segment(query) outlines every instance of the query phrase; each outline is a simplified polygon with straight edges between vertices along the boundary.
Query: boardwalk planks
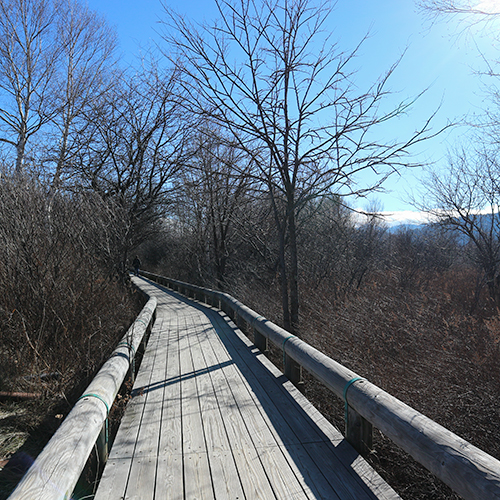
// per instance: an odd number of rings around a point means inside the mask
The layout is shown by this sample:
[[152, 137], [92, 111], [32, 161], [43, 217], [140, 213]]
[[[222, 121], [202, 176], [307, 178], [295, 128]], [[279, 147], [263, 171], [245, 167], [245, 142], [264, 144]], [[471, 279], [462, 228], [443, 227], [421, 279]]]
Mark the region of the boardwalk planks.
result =
[[158, 298], [157, 319], [134, 389], [134, 396], [123, 420], [97, 493], [96, 500], [149, 499], [309, 499], [350, 500], [385, 498], [399, 498], [353, 450], [338, 433], [255, 347], [216, 310], [187, 301], [173, 292], [165, 292], [141, 279], [135, 278], [143, 290]]

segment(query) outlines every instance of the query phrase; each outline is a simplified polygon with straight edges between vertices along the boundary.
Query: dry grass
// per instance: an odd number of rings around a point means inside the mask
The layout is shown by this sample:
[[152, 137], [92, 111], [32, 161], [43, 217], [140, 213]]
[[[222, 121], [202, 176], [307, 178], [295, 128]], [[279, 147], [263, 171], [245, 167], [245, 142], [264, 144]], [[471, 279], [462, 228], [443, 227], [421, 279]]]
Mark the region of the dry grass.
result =
[[[463, 268], [432, 275], [417, 274], [410, 285], [401, 286], [396, 275], [388, 271], [373, 274], [365, 286], [336, 302], [330, 299], [335, 295], [327, 284], [302, 287], [301, 333], [304, 340], [406, 403], [491, 455], [500, 459], [500, 444], [495, 437], [500, 431], [500, 409], [497, 403], [500, 397], [500, 323], [498, 313], [484, 295], [472, 315], [476, 278], [475, 270]], [[441, 500], [459, 498], [447, 487], [376, 430], [373, 453], [367, 458], [379, 472], [404, 499]], [[305, 394], [327, 418], [343, 431], [343, 403], [325, 388], [306, 374]], [[279, 297], [277, 290], [249, 290], [239, 299], [279, 324], [279, 305], [273, 297]]]
[[0, 460], [2, 464], [0, 472], [0, 499], [4, 500], [8, 497], [21, 478], [56, 430], [69, 410], [69, 406], [65, 401], [51, 399], [18, 402], [6, 400], [0, 403]]

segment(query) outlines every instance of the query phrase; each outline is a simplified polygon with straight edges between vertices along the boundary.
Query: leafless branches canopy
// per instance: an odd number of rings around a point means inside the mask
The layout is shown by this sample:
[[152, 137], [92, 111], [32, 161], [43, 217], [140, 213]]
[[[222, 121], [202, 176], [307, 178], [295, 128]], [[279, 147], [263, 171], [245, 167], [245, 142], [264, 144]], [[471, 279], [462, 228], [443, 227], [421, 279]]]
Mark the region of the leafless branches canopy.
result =
[[53, 99], [53, 83], [61, 48], [56, 42], [54, 17], [55, 13], [49, 0], [38, 1], [28, 0], [1, 0], [0, 6], [0, 123], [3, 133], [0, 137], [1, 142], [14, 146], [16, 153], [15, 167], [17, 173], [21, 173], [25, 160], [27, 141], [54, 117], [56, 105]]
[[421, 8], [435, 15], [449, 14], [454, 15], [469, 15], [481, 17], [485, 20], [487, 18], [491, 18], [500, 16], [500, 8], [492, 1], [485, 0], [485, 1], [478, 0], [474, 2], [467, 0], [421, 0], [416, 3]]
[[490, 38], [498, 40], [498, 20], [500, 20], [500, 7], [495, 0], [479, 0], [475, 1], [465, 0], [417, 0], [417, 5], [420, 11], [427, 15], [430, 20], [434, 22], [440, 20], [449, 20], [458, 21], [458, 34], [480, 33], [484, 35], [486, 32]]
[[487, 286], [490, 296], [496, 304], [500, 304], [500, 166], [497, 155], [491, 151], [468, 151], [462, 148], [450, 160], [449, 167], [443, 172], [431, 172], [426, 182], [425, 203], [420, 207], [428, 211], [443, 227], [456, 230], [463, 235], [465, 241], [469, 243], [472, 258], [476, 261], [483, 273], [482, 284]]
[[128, 220], [127, 229], [123, 236], [123, 263], [127, 257], [127, 251], [135, 247], [156, 230], [156, 225], [167, 212], [173, 201], [173, 183], [180, 169], [185, 167], [188, 156], [189, 119], [181, 116], [176, 101], [177, 72], [173, 71], [162, 71], [153, 63], [127, 80], [125, 76], [116, 82], [113, 90], [96, 101], [87, 118], [88, 122], [84, 133], [79, 136], [82, 142], [77, 152], [73, 168], [79, 187], [95, 192], [118, 208]]
[[64, 2], [57, 0], [1, 0], [0, 5], [0, 144], [3, 158], [9, 163], [13, 156], [17, 175], [25, 173], [26, 169], [40, 171], [42, 163], [53, 167], [51, 174], [55, 186], [59, 185], [64, 171], [73, 154], [70, 136], [78, 134], [84, 125], [84, 116], [90, 104], [97, 99], [108, 87], [115, 60], [116, 37], [107, 24], [79, 0]]
[[[280, 269], [285, 327], [297, 330], [299, 303], [297, 281], [297, 218], [305, 204], [312, 199], [337, 193], [348, 195], [360, 195], [379, 188], [387, 177], [407, 165], [407, 155], [411, 147], [429, 135], [429, 121], [404, 141], [381, 140], [377, 132], [380, 125], [405, 113], [412, 102], [407, 100], [383, 112], [389, 77], [397, 69], [397, 62], [376, 82], [363, 91], [355, 83], [355, 74], [352, 67], [359, 46], [347, 52], [341, 50], [328, 33], [331, 10], [328, 2], [316, 4], [307, 0], [267, 0], [260, 2], [249, 0], [217, 0], [220, 20], [212, 25], [192, 26], [182, 17], [167, 9], [170, 32], [165, 35], [166, 42], [176, 49], [173, 59], [180, 65], [183, 73], [182, 83], [187, 96], [184, 105], [189, 112], [227, 129], [241, 149], [247, 152], [255, 167], [254, 174], [265, 188], [272, 204], [280, 247]], [[375, 174], [373, 183], [361, 187], [355, 183], [356, 177], [368, 171]]]

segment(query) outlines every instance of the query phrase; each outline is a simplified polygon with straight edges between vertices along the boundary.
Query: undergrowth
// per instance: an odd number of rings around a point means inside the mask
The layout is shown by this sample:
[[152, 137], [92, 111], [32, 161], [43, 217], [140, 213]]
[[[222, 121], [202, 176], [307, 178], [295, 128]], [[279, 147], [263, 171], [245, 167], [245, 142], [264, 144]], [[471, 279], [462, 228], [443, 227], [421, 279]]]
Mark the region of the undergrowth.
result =
[[[500, 409], [497, 403], [500, 397], [500, 324], [499, 313], [485, 293], [477, 298], [474, 287], [477, 282], [476, 270], [458, 267], [442, 273], [414, 275], [411, 286], [402, 286], [395, 274], [388, 271], [374, 273], [364, 286], [335, 300], [331, 283], [302, 283], [300, 336], [310, 344], [425, 415], [494, 457], [500, 459], [500, 444], [495, 437], [500, 431]], [[367, 458], [384, 479], [405, 499], [440, 500], [460, 498], [445, 485], [379, 432], [375, 430], [373, 451]], [[305, 391], [308, 398], [343, 433], [343, 403], [334, 395], [309, 375], [305, 373]], [[278, 290], [256, 286], [234, 290], [242, 302], [279, 324], [280, 315]]]
[[[118, 343], [139, 311], [143, 300], [125, 277], [117, 275], [108, 244], [98, 237], [97, 229], [111, 231], [104, 225], [107, 215], [98, 212], [90, 197], [69, 195], [49, 195], [43, 187], [30, 181], [0, 179], [0, 460], [12, 459], [0, 473], [0, 498], [4, 498], [26, 470], [70, 410], [79, 396]], [[30, 400], [14, 401], [11, 393], [29, 395]]]

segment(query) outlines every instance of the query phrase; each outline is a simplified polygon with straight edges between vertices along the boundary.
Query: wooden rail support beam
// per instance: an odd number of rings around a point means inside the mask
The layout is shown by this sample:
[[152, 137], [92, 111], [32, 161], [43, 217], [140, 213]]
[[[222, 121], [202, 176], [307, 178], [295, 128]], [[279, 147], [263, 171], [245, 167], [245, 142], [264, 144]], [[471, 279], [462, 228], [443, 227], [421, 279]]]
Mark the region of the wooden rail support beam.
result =
[[297, 388], [302, 389], [304, 385], [302, 377], [302, 366], [298, 364], [295, 360], [291, 358], [288, 354], [284, 353], [284, 374]]
[[363, 456], [367, 456], [373, 449], [373, 425], [357, 412], [349, 406], [347, 408], [345, 427], [345, 435], [348, 442], [353, 446], [355, 450]]
[[268, 350], [268, 338], [263, 335], [254, 328], [253, 330], [253, 334], [254, 344], [258, 347], [261, 352], [266, 353]]
[[102, 468], [107, 461], [109, 451], [108, 446], [108, 422], [105, 422], [103, 425], [96, 441], [97, 454], [99, 466]]

